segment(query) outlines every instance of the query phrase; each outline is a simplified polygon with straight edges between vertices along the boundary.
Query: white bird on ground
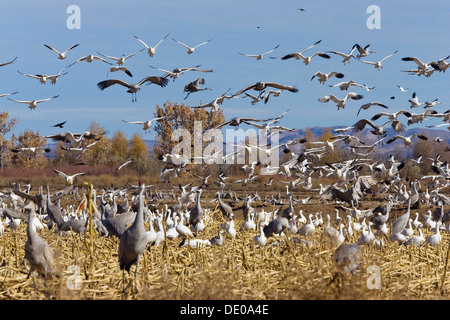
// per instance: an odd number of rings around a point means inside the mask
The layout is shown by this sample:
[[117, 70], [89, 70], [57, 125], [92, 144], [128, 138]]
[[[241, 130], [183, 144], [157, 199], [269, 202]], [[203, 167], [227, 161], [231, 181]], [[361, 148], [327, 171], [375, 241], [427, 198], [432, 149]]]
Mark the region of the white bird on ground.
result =
[[60, 52], [52, 47], [48, 45], [44, 44], [44, 46], [58, 54], [58, 59], [62, 60], [66, 58], [66, 54], [71, 50], [78, 46], [80, 44], [76, 44], [71, 46], [63, 52]]
[[424, 242], [425, 244], [425, 239], [423, 235], [423, 233], [420, 226], [417, 229], [419, 234], [418, 236], [414, 236], [405, 242], [404, 243], [405, 246], [413, 245], [416, 246], [421, 246]]
[[398, 50], [395, 51], [378, 61], [374, 62], [369, 61], [361, 60], [358, 58], [356, 59], [366, 64], [368, 64], [372, 65], [379, 70], [384, 67], [382, 65], [382, 61], [383, 61], [398, 52]]
[[139, 38], [136, 36], [134, 36], [137, 40], [141, 42], [147, 49], [149, 51], [147, 51], [150, 57], [153, 57], [155, 55], [156, 49], [167, 37], [169, 35], [167, 34], [164, 38], [159, 41], [154, 47], [152, 47], [148, 45]]
[[440, 224], [439, 221], [436, 225], [435, 232], [435, 234], [429, 236], [427, 240], [427, 243], [431, 246], [435, 246], [440, 244], [442, 238], [440, 232]]
[[190, 54], [194, 53], [195, 49], [212, 41], [212, 39], [208, 40], [197, 45], [193, 47], [191, 47], [173, 38], [171, 39], [183, 46], [187, 49], [188, 49], [187, 53]]
[[358, 94], [353, 92], [349, 92], [344, 98], [340, 99], [333, 95], [329, 95], [323, 96], [324, 97], [318, 99], [319, 102], [324, 103], [328, 102], [331, 100], [335, 102], [337, 104], [338, 110], [341, 108], [345, 108], [346, 103], [349, 98], [353, 99], [354, 100], [359, 100], [363, 98], [363, 95]]
[[263, 232], [264, 225], [263, 223], [259, 223], [259, 231], [260, 231], [258, 235], [253, 238], [254, 243], [262, 247], [264, 247], [265, 246], [267, 242], [267, 238], [265, 235], [264, 230]]
[[17, 103], [28, 104], [28, 108], [30, 108], [30, 110], [34, 110], [37, 106], [38, 103], [40, 103], [54, 99], [60, 96], [58, 95], [54, 96], [53, 97], [44, 99], [36, 100], [27, 101], [15, 100], [8, 98], [10, 100]]
[[145, 121], [130, 121], [122, 120], [123, 122], [133, 124], [143, 125], [143, 128], [144, 132], [148, 133], [150, 131], [152, 123], [155, 121], [158, 121], [165, 118], [165, 116], [161, 117], [160, 117]]
[[311, 235], [314, 233], [316, 228], [312, 219], [312, 214], [309, 214], [308, 219], [308, 223], [304, 225], [298, 230], [298, 234], [299, 234], [306, 237]]
[[265, 55], [266, 55], [272, 52], [278, 48], [280, 46], [278, 45], [276, 46], [272, 49], [271, 50], [266, 52], [262, 54], [244, 54], [240, 52], [239, 53], [239, 54], [249, 57], [253, 57], [257, 59], [255, 60], [261, 60], [264, 56]]

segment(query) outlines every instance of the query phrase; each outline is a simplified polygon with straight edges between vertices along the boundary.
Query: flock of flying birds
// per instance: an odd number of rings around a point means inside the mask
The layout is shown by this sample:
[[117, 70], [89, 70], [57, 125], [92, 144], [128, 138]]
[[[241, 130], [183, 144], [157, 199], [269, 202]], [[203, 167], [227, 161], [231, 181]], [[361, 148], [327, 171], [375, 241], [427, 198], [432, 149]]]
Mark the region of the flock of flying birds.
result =
[[[404, 165], [391, 157], [388, 168], [382, 163], [366, 163], [358, 156], [362, 154], [368, 155], [385, 139], [388, 125], [392, 127], [398, 134], [386, 141], [388, 144], [400, 139], [408, 147], [414, 138], [428, 140], [426, 136], [419, 134], [401, 136], [406, 126], [398, 117], [403, 116], [408, 125], [421, 122], [427, 117], [441, 118], [444, 123], [433, 127], [450, 126], [450, 110], [439, 112], [432, 109], [440, 103], [438, 99], [421, 103], [415, 91], [410, 100], [410, 110], [402, 110], [391, 113], [381, 111], [371, 119], [361, 119], [352, 126], [334, 130], [338, 134], [329, 141], [312, 143], [318, 146], [297, 154], [292, 152], [290, 145], [307, 142], [303, 139], [295, 139], [264, 151], [268, 154], [281, 151], [292, 155], [292, 159], [275, 168], [265, 165], [265, 170], [284, 175], [287, 179], [296, 176], [301, 177], [286, 183], [286, 196], [288, 207], [284, 210], [261, 216], [260, 234], [254, 238], [254, 242], [264, 247], [268, 237], [289, 231], [307, 237], [312, 234], [320, 222], [320, 215], [309, 215], [309, 219], [297, 214], [293, 207], [294, 203], [306, 204], [309, 199], [294, 199], [292, 191], [303, 182], [305, 190], [313, 190], [311, 176], [318, 171], [325, 176], [333, 176], [342, 186], [353, 180], [350, 190], [333, 185], [317, 190], [322, 201], [338, 200], [352, 207], [339, 206], [353, 219], [366, 218], [371, 222], [364, 226], [358, 244], [371, 243], [374, 239], [371, 228], [375, 228], [384, 234], [392, 202], [408, 203], [408, 212], [394, 222], [391, 240], [406, 243], [414, 238], [405, 236], [403, 232], [410, 220], [410, 207], [420, 201], [442, 205], [450, 203], [450, 199], [439, 193], [449, 182], [434, 189], [433, 196], [420, 200], [416, 182], [410, 185], [410, 191], [406, 190], [406, 183], [397, 175]], [[222, 189], [217, 194], [217, 201], [227, 223], [220, 227], [218, 237], [204, 242], [188, 242], [202, 230], [204, 211], [201, 207], [200, 197], [209, 177], [195, 176], [203, 182], [199, 186], [186, 190], [193, 182], [186, 186], [180, 186], [182, 196], [171, 198], [178, 200], [179, 204], [168, 208], [160, 215], [151, 212], [142, 202], [145, 195], [150, 203], [154, 199], [166, 201], [167, 198], [158, 194], [148, 195], [144, 185], [134, 186], [138, 189], [137, 210], [119, 213], [115, 199], [120, 190], [111, 191], [115, 209], [106, 209], [108, 204], [103, 196], [96, 222], [97, 227], [105, 233], [116, 234], [120, 239], [119, 254], [120, 270], [129, 271], [132, 264], [136, 265], [135, 279], [140, 256], [148, 243], [155, 243], [158, 233], [152, 229], [154, 221], [159, 227], [164, 220], [168, 228], [172, 226], [183, 241], [180, 245], [223, 245], [222, 233], [234, 228], [233, 209], [221, 199], [228, 178], [221, 174], [215, 184]], [[110, 72], [122, 72], [130, 78], [134, 75], [125, 64], [127, 60], [147, 49], [147, 54], [152, 58], [156, 53], [156, 49], [167, 39], [168, 34], [152, 47], [136, 36], [133, 36], [145, 47], [131, 54], [116, 57], [100, 53], [81, 57], [54, 75], [28, 74], [18, 71], [21, 75], [35, 79], [44, 84], [48, 81], [55, 85], [59, 77], [67, 75], [69, 68], [78, 63], [98, 61], [107, 64]], [[268, 58], [283, 60], [294, 59], [302, 61], [306, 65], [313, 63], [313, 59], [331, 59], [331, 55], [341, 56], [344, 65], [354, 60], [381, 70], [383, 61], [397, 54], [396, 50], [377, 61], [370, 60], [373, 52], [368, 44], [363, 47], [356, 43], [348, 53], [332, 51], [305, 53], [321, 43], [321, 39], [301, 51]], [[251, 98], [252, 106], [260, 102], [268, 103], [270, 95], [275, 98], [286, 92], [295, 93], [299, 91], [296, 87], [269, 81], [258, 81], [229, 94], [231, 88], [209, 103], [191, 107], [218, 110], [226, 100], [234, 98]], [[173, 81], [186, 72], [210, 73], [214, 70], [202, 69], [198, 66], [168, 70], [151, 67], [164, 74], [146, 76], [138, 82], [131, 83], [121, 79], [109, 79], [96, 83], [101, 91], [116, 85], [124, 87], [134, 103], [142, 85], [154, 84], [163, 88], [169, 85], [169, 77]], [[390, 204], [364, 213], [356, 206], [369, 189], [377, 183], [371, 176], [357, 176], [355, 166], [368, 168], [386, 183], [382, 188], [397, 188], [396, 196], [388, 199]], [[310, 156], [319, 157], [334, 149], [337, 142], [356, 143], [350, 147], [359, 160], [356, 166], [354, 161], [331, 164], [312, 170], [308, 160]], [[93, 145], [103, 133], [82, 132], [76, 134], [69, 132], [46, 136], [46, 138], [67, 143], [66, 151], [80, 154], [87, 148]], [[259, 129], [266, 129], [270, 135], [276, 132], [295, 130], [278, 125], [287, 111], [278, 116], [266, 119], [235, 117], [220, 124], [216, 128], [246, 124]], [[403, 57], [402, 61], [415, 63], [415, 67], [404, 72], [430, 78], [435, 72], [445, 72], [449, 66], [448, 57], [425, 63], [415, 57]], [[26, 255], [34, 271], [44, 274], [52, 270], [45, 264], [51, 261], [48, 244], [37, 247], [32, 242], [27, 242]], [[46, 206], [27, 193], [16, 189], [14, 193], [37, 202], [39, 209], [46, 210], [50, 220], [62, 230], [64, 223], [60, 208], [52, 204], [58, 196], [51, 198], [48, 189]], [[180, 172], [190, 160], [176, 154], [166, 154], [161, 158], [168, 166], [163, 169], [160, 177], [163, 182], [168, 182]], [[364, 95], [354, 92], [348, 92], [342, 99], [331, 93], [317, 99], [322, 103], [334, 102], [338, 110], [343, 109], [350, 100], [361, 100]], [[448, 164], [440, 162], [438, 156], [433, 161], [433, 169], [437, 174], [429, 184], [430, 188], [443, 178], [447, 182], [450, 178]], [[251, 204], [257, 196], [245, 198], [243, 229], [256, 227], [254, 221], [256, 213]], [[344, 79], [344, 73], [332, 71], [327, 73], [317, 72], [312, 75], [311, 82], [316, 78], [320, 84], [325, 84], [333, 78]], [[363, 142], [357, 136], [345, 133], [352, 130], [356, 133], [368, 127], [378, 140], [370, 146]], [[351, 243], [346, 251], [342, 249], [336, 252], [336, 264], [345, 258], [352, 261], [358, 257], [359, 252]], [[205, 78], [199, 78], [185, 85], [184, 92], [188, 95], [205, 90]], [[234, 182], [246, 186], [256, 180], [255, 168], [262, 163], [254, 162], [241, 168], [249, 173], [249, 177]], [[351, 87], [371, 91], [376, 88], [349, 81], [328, 85], [347, 92]], [[333, 242], [344, 243], [341, 239], [343, 225], [339, 225], [339, 232], [328, 224], [323, 231]], [[35, 109], [37, 104], [58, 98], [58, 95], [49, 98], [29, 101], [8, 99], [16, 103], [28, 104], [29, 109]], [[207, 164], [214, 164], [214, 160], [221, 159], [224, 163], [237, 153], [227, 155], [217, 154], [201, 159]], [[210, 43], [212, 38], [192, 47], [173, 38], [171, 39], [187, 49], [187, 54], [194, 54], [197, 49]], [[61, 52], [51, 46], [43, 44], [62, 60], [80, 44], [74, 45]], [[243, 56], [259, 60], [279, 49], [278, 44], [268, 51], [261, 54], [237, 53]], [[143, 131], [150, 131], [152, 122], [163, 120], [159, 118], [143, 121], [122, 121], [127, 123], [143, 125]], [[374, 101], [361, 105], [357, 114], [374, 106], [389, 109], [385, 104]], [[68, 184], [73, 184], [75, 177], [84, 173], [69, 175], [55, 169], [55, 173], [65, 178]], [[48, 148], [34, 151], [32, 147], [13, 150], [31, 155], [41, 152], [48, 152]], [[37, 239], [36, 226], [28, 220], [29, 238]], [[144, 211], [151, 227], [148, 232], [143, 229]], [[131, 212], [126, 223], [113, 219]], [[80, 233], [85, 230], [74, 223], [68, 228]], [[443, 224], [444, 212], [437, 212], [435, 220]], [[13, 221], [16, 217], [13, 210], [2, 210]], [[34, 208], [26, 205], [25, 210], [32, 213], [27, 217], [33, 220]], [[238, 145], [241, 149], [251, 151], [258, 146]], [[389, 119], [381, 125], [374, 124], [381, 117]], [[280, 200], [273, 197], [263, 200], [273, 204]], [[412, 110], [423, 106], [425, 112], [416, 114]], [[15, 62], [16, 58], [0, 65], [4, 67]], [[65, 122], [60, 122], [55, 127], [63, 128]], [[77, 214], [72, 212], [73, 221], [78, 220]], [[399, 90], [404, 93], [408, 90], [399, 85]], [[189, 212], [186, 208], [189, 204], [195, 204]], [[273, 177], [265, 186], [274, 184]], [[122, 195], [128, 203], [125, 190]], [[94, 143], [83, 144], [91, 139]], [[353, 272], [352, 267], [347, 265], [347, 269]], [[17, 94], [13, 92], [0, 97]], [[299, 227], [301, 217], [303, 226]]]

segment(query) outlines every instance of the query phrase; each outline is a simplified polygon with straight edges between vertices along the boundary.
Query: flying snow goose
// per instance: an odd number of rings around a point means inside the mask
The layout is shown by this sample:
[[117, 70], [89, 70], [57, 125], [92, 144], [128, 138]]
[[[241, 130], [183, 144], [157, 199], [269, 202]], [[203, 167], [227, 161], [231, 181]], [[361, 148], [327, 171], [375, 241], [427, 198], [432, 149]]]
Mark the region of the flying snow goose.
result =
[[62, 60], [66, 58], [66, 54], [71, 50], [78, 46], [80, 44], [76, 44], [71, 46], [63, 52], [60, 52], [52, 47], [48, 45], [44, 44], [44, 46], [58, 54], [58, 59]]
[[28, 104], [28, 107], [32, 110], [34, 110], [37, 106], [37, 104], [43, 102], [51, 100], [56, 98], [60, 96], [58, 95], [54, 96], [53, 97], [44, 99], [36, 100], [27, 101], [15, 100], [8, 98], [10, 100], [14, 102], [19, 103]]
[[319, 81], [319, 83], [324, 84], [329, 78], [334, 77], [340, 79], [344, 77], [344, 74], [334, 71], [327, 73], [323, 73], [319, 71], [320, 72], [317, 72], [312, 76], [311, 81], [317, 76]]
[[145, 49], [142, 49], [134, 53], [127, 55], [128, 56], [123, 55], [123, 56], [119, 58], [102, 54], [98, 52], [100, 55], [109, 59], [116, 61], [116, 63], [120, 66], [124, 64], [126, 59], [132, 57], [138, 53], [144, 50]]
[[159, 117], [150, 120], [142, 121], [130, 121], [122, 120], [123, 122], [133, 124], [143, 125], [143, 129], [146, 133], [149, 131], [150, 131], [152, 123], [155, 121], [158, 121], [166, 117]]
[[[303, 60], [304, 64], [307, 65], [311, 62], [311, 59], [316, 56], [319, 56], [323, 58], [330, 59], [330, 57], [328, 54], [321, 52], [317, 52], [310, 56], [304, 56], [303, 53], [307, 51], [309, 49], [320, 43], [323, 40], [320, 40], [315, 43], [307, 48], [300, 52], [296, 52], [288, 54], [280, 58], [283, 60], [294, 58], [297, 60]], [[273, 59], [278, 59], [278, 57], [270, 57]]]
[[389, 144], [393, 142], [398, 139], [401, 139], [406, 147], [409, 146], [411, 146], [412, 142], [412, 139], [416, 137], [423, 140], [428, 140], [428, 138], [427, 137], [423, 135], [418, 133], [415, 133], [411, 135], [406, 137], [405, 136], [397, 135], [389, 139], [386, 143]]
[[193, 47], [191, 47], [173, 38], [171, 39], [183, 46], [187, 49], [188, 49], [187, 53], [190, 54], [194, 53], [195, 49], [210, 42], [213, 39], [208, 40], [197, 45]]
[[150, 57], [153, 57], [155, 55], [156, 49], [167, 37], [169, 35], [167, 34], [164, 38], [159, 41], [154, 47], [152, 47], [148, 45], [139, 38], [136, 36], [134, 36], [137, 40], [141, 42], [147, 49], [149, 51], [147, 51]]
[[382, 65], [382, 61], [383, 61], [398, 52], [398, 50], [395, 51], [378, 61], [374, 62], [369, 61], [361, 60], [358, 58], [356, 59], [366, 64], [369, 64], [375, 66], [373, 67], [379, 70], [384, 67]]
[[271, 50], [266, 52], [262, 54], [244, 54], [240, 52], [239, 53], [239, 54], [249, 57], [253, 57], [257, 59], [255, 60], [260, 60], [266, 55], [272, 52], [278, 48], [280, 46], [278, 45], [276, 46], [272, 49]]
[[359, 100], [363, 98], [363, 95], [358, 94], [353, 92], [349, 92], [344, 98], [340, 99], [333, 95], [327, 95], [323, 97], [318, 99], [319, 102], [324, 103], [328, 102], [331, 100], [335, 102], [337, 104], [338, 110], [341, 108], [345, 108], [345, 105], [348, 99], [350, 98], [354, 100]]
[[329, 85], [329, 87], [335, 87], [339, 86], [339, 87], [341, 91], [348, 90], [348, 89], [350, 86], [354, 86], [366, 89], [366, 91], [371, 91], [376, 87], [367, 87], [364, 83], [364, 85], [359, 84], [354, 82], [354, 80], [352, 80], [345, 82], [341, 82], [333, 85]]

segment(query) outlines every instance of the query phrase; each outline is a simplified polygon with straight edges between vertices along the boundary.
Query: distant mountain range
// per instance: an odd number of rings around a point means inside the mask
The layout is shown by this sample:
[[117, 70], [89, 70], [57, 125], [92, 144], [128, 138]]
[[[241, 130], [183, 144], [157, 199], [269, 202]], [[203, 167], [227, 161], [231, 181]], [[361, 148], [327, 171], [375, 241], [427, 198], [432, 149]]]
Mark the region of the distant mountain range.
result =
[[[387, 133], [385, 141], [398, 134], [404, 136], [408, 136], [417, 133], [425, 135], [431, 143], [437, 137], [443, 139], [442, 144], [449, 145], [450, 143], [450, 130], [437, 130], [425, 128], [415, 128], [409, 129], [401, 133], [398, 133], [390, 127], [386, 129]], [[280, 134], [279, 140], [280, 144], [286, 142], [291, 139], [303, 138], [305, 134], [305, 129], [297, 129], [291, 132], [285, 131]], [[383, 143], [377, 146], [377, 150], [383, 152], [390, 153], [394, 151], [399, 147], [403, 148], [402, 140], [397, 140], [390, 144]], [[368, 145], [374, 143], [377, 139], [377, 137], [371, 133], [369, 129], [366, 128], [356, 134], [354, 134]], [[323, 133], [325, 129], [330, 128], [334, 134], [338, 134], [332, 130], [343, 128], [343, 126], [335, 126], [333, 127], [313, 127], [309, 128], [316, 138], [320, 137]], [[153, 152], [153, 147], [157, 144], [157, 140], [144, 140], [150, 154]], [[54, 154], [54, 149], [57, 145], [57, 143], [52, 143], [48, 145], [52, 151], [46, 155], [49, 158], [53, 158]], [[342, 134], [353, 134], [352, 130]], [[293, 151], [297, 151], [296, 147]]]

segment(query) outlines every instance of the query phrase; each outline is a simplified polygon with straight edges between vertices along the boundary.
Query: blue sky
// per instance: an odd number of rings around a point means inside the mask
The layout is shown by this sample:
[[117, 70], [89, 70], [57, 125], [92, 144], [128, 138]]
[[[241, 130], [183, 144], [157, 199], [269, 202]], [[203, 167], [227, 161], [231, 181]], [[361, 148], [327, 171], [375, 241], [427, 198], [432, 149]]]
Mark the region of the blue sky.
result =
[[[424, 61], [435, 60], [450, 55], [449, 19], [450, 3], [443, 1], [330, 1], [321, 0], [304, 2], [294, 1], [162, 1], [16, 1], [2, 1], [0, 13], [0, 62], [6, 62], [17, 56], [16, 63], [0, 68], [0, 93], [20, 92], [10, 98], [21, 100], [41, 99], [59, 95], [57, 99], [39, 104], [35, 110], [0, 97], [0, 110], [6, 110], [20, 121], [13, 131], [16, 135], [28, 129], [47, 135], [63, 131], [82, 132], [94, 121], [105, 127], [111, 135], [119, 129], [129, 138], [135, 133], [146, 139], [155, 139], [155, 132], [146, 135], [140, 126], [121, 122], [152, 119], [157, 106], [168, 101], [196, 105], [209, 102], [230, 88], [230, 94], [258, 81], [269, 81], [298, 87], [299, 93], [283, 92], [281, 96], [252, 106], [249, 99], [229, 99], [222, 106], [227, 119], [237, 116], [245, 116], [267, 118], [291, 110], [279, 124], [293, 128], [321, 126], [351, 125], [363, 117], [369, 118], [382, 109], [374, 107], [355, 116], [361, 104], [373, 101], [385, 103], [391, 111], [409, 108], [408, 98], [416, 91], [420, 101], [430, 101], [436, 98], [443, 103], [434, 109], [442, 112], [450, 108], [449, 73], [435, 73], [429, 78], [415, 76], [399, 71], [416, 68], [415, 63], [400, 61], [403, 56], [415, 56]], [[155, 57], [149, 57], [144, 50], [124, 63], [135, 76], [131, 78], [121, 72], [107, 74], [109, 66], [101, 62], [79, 63], [67, 69], [69, 73], [59, 79], [57, 85], [41, 84], [36, 80], [20, 75], [17, 71], [30, 74], [53, 74], [84, 55], [100, 53], [118, 57], [138, 51], [144, 47], [132, 35], [138, 36], [150, 45], [154, 45], [168, 33], [167, 39], [158, 47]], [[355, 43], [370, 44], [375, 53], [364, 59], [375, 62], [397, 49], [397, 54], [383, 62], [384, 69], [379, 70], [355, 60], [344, 66], [339, 56], [331, 55], [331, 59], [314, 58], [308, 66], [297, 60], [275, 60], [267, 56], [280, 56], [302, 50], [318, 40], [323, 41], [308, 52], [335, 50], [347, 53]], [[149, 75], [163, 75], [149, 66], [170, 70], [179, 67], [191, 67], [200, 64], [202, 68], [215, 70], [211, 73], [187, 72], [164, 88], [153, 85], [143, 86], [137, 95], [137, 102], [133, 103], [126, 88], [116, 85], [101, 91], [97, 88], [97, 83], [108, 78], [117, 78], [134, 83]], [[346, 93], [327, 85], [349, 80], [376, 87], [370, 92], [357, 88], [351, 91], [363, 94], [364, 98], [359, 101], [348, 101], [346, 109], [338, 111], [334, 103], [319, 103], [317, 99], [330, 93], [342, 98]], [[185, 101], [184, 85], [202, 76], [211, 90], [191, 94]], [[369, 5], [378, 5], [381, 11], [381, 29], [367, 29], [366, 22], [370, 15], [366, 11]], [[78, 5], [81, 11], [81, 26], [79, 30], [67, 28], [67, 19], [71, 16], [66, 11], [69, 5]], [[318, 71], [326, 72], [337, 71], [345, 75], [343, 79], [330, 79], [324, 86], [311, 76]], [[80, 43], [78, 47], [69, 52], [65, 60], [58, 60], [56, 54], [43, 46], [44, 43], [62, 51], [73, 44]], [[210, 43], [199, 48], [191, 55], [171, 38], [193, 45], [212, 39]], [[267, 51], [278, 44], [279, 48], [259, 61], [237, 53], [259, 54]], [[64, 129], [52, 128], [52, 124], [68, 121]], [[441, 119], [432, 119], [421, 125], [439, 124]], [[410, 89], [402, 94], [396, 84]], [[410, 111], [418, 113], [425, 110], [418, 108]]]

